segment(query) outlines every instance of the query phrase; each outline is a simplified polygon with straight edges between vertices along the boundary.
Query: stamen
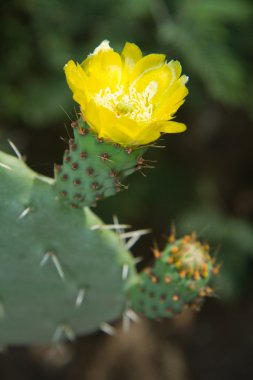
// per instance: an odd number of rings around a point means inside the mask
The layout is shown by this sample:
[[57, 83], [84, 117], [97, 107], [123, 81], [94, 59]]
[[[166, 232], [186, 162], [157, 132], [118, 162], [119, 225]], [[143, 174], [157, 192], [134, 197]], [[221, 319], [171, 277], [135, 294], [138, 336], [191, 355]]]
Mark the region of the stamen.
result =
[[122, 85], [117, 87], [119, 88], [113, 93], [109, 87], [102, 89], [97, 93], [95, 94], [94, 99], [97, 104], [102, 106], [116, 113], [117, 117], [126, 116], [134, 120], [139, 121], [147, 121], [151, 120], [153, 109], [153, 105], [151, 101], [157, 90], [157, 82], [152, 81], [146, 88], [143, 92], [138, 92], [134, 86], [130, 86], [127, 90]]

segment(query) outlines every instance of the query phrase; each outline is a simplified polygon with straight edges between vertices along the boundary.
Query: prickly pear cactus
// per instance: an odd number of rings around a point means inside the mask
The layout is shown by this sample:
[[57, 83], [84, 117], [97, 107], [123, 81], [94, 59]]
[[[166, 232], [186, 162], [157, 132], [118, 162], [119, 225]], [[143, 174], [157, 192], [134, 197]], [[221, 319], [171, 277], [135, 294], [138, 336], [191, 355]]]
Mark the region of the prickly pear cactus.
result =
[[134, 311], [150, 318], [172, 317], [186, 307], [198, 305], [204, 296], [210, 294], [209, 282], [217, 269], [206, 248], [193, 237], [186, 237], [170, 242], [163, 252], [156, 249], [154, 266], [138, 274], [135, 269], [135, 260], [128, 250], [139, 235], [134, 233], [129, 241], [124, 240], [132, 234], [109, 231], [115, 226], [105, 226], [101, 221], [87, 206], [94, 206], [97, 201], [115, 194], [128, 186], [123, 183], [127, 176], [148, 166], [143, 156], [148, 146], [160, 137], [161, 133], [172, 133], [185, 131], [185, 125], [171, 120], [187, 93], [187, 77], [181, 74], [181, 67], [178, 61], [166, 62], [163, 54], [153, 54], [143, 57], [140, 49], [134, 44], [126, 43], [120, 55], [109, 46], [108, 40], [104, 42], [80, 65], [70, 61], [65, 67], [66, 77], [75, 99], [80, 105], [81, 117], [73, 123], [74, 136], [69, 142], [69, 149], [65, 152], [62, 165], [55, 165], [55, 179], [42, 176], [29, 169], [18, 154], [18, 158], [0, 152], [0, 211], [1, 223], [0, 246], [0, 345], [56, 342], [101, 329], [110, 333], [109, 322], [124, 316], [134, 320]]

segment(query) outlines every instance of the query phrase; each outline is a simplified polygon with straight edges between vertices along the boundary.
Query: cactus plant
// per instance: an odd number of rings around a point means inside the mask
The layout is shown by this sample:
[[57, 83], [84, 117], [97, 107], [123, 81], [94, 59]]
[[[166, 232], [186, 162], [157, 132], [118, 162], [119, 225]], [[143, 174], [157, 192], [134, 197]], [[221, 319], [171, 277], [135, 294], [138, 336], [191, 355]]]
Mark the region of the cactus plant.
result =
[[[56, 342], [66, 339], [74, 339], [76, 335], [89, 333], [100, 328], [108, 331], [107, 323], [120, 317], [128, 308], [152, 318], [171, 317], [187, 306], [196, 305], [209, 291], [208, 284], [215, 270], [215, 265], [205, 247], [193, 238], [185, 238], [170, 242], [163, 252], [155, 250], [156, 261], [153, 268], [138, 274], [135, 268], [135, 261], [120, 235], [110, 230], [88, 207], [105, 197], [113, 195], [125, 187], [122, 183], [126, 176], [145, 167], [144, 154], [149, 144], [158, 138], [161, 132], [179, 132], [185, 129], [183, 124], [167, 121], [182, 103], [187, 91], [185, 85], [186, 77], [181, 75], [180, 63], [172, 61], [165, 64], [163, 55], [150, 55], [143, 57], [137, 45], [126, 43], [121, 56], [110, 48], [108, 42], [104, 42], [79, 66], [70, 61], [65, 68], [68, 82], [74, 93], [74, 97], [81, 105], [80, 119], [72, 123], [74, 134], [69, 150], [65, 152], [62, 166], [55, 165], [55, 179], [39, 175], [27, 167], [21, 157], [16, 158], [1, 152], [0, 157], [1, 198], [0, 213], [3, 222], [1, 227], [0, 324], [0, 344], [43, 343]], [[99, 77], [100, 71], [105, 71], [104, 77]], [[126, 94], [122, 92], [126, 87], [130, 89]], [[140, 115], [140, 106], [145, 110]], [[106, 75], [109, 82], [104, 83]]]

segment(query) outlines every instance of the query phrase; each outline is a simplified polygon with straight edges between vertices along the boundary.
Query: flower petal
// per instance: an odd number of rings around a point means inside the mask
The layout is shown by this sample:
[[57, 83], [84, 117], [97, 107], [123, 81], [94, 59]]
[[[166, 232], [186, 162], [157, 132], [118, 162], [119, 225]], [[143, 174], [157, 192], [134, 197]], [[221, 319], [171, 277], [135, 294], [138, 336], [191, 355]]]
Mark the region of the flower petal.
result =
[[134, 68], [131, 76], [131, 80], [134, 81], [138, 79], [145, 74], [151, 70], [157, 69], [163, 65], [165, 60], [165, 55], [161, 54], [152, 54], [145, 56], [139, 60], [136, 64]]
[[139, 47], [133, 43], [126, 42], [123, 49], [121, 53], [122, 61], [123, 61], [125, 66], [129, 69], [132, 69], [137, 62], [142, 58], [142, 53]]
[[[97, 50], [95, 49], [94, 53], [88, 56], [88, 57], [81, 65], [87, 76], [91, 78], [95, 78], [97, 82], [100, 89], [103, 88], [109, 87], [114, 91], [120, 83], [122, 75], [122, 63], [120, 55], [112, 50], [112, 49], [107, 47], [106, 49], [101, 48]], [[99, 90], [97, 87], [96, 90]]]
[[161, 98], [161, 101], [157, 104], [155, 109], [153, 115], [154, 120], [169, 120], [172, 116], [184, 102], [184, 99], [188, 93], [188, 89], [186, 88], [185, 84], [188, 78], [185, 76], [181, 76], [178, 80], [174, 82], [172, 86], [168, 87]]
[[174, 73], [174, 79], [176, 79], [180, 77], [182, 70], [182, 68], [180, 62], [176, 60], [177, 61], [173, 60], [172, 60], [168, 62], [167, 65]]
[[173, 121], [167, 121], [160, 125], [160, 132], [171, 133], [179, 133], [184, 132], [187, 128], [185, 124]]
[[87, 79], [88, 79], [85, 73], [79, 64], [75, 64], [73, 60], [70, 60], [64, 67], [65, 74], [66, 76], [67, 82], [72, 91], [74, 92], [78, 90], [82, 91], [86, 88], [87, 84]]
[[121, 53], [121, 55], [123, 66], [122, 84], [127, 85], [129, 81], [131, 72], [132, 72], [135, 65], [142, 57], [142, 53], [139, 47], [133, 43], [126, 42], [123, 49]]
[[[86, 106], [85, 115], [85, 119], [92, 129], [98, 133], [98, 136], [120, 144], [123, 146], [127, 146], [142, 145], [147, 143], [147, 137], [150, 138], [150, 133], [147, 134], [147, 123], [140, 123], [136, 121], [123, 116], [118, 118], [114, 112], [102, 106], [98, 107], [92, 99]], [[159, 136], [155, 137], [158, 138]]]
[[145, 74], [138, 79], [135, 83], [135, 87], [138, 92], [143, 92], [149, 94], [149, 101], [154, 104], [159, 103], [164, 93], [174, 80], [174, 73], [171, 68], [164, 64], [164, 65], [156, 69], [150, 71]]
[[103, 118], [101, 121], [101, 116], [102, 116], [100, 111], [101, 107], [97, 107], [96, 103], [92, 100], [91, 100], [86, 104], [85, 111], [86, 112], [83, 112], [84, 117], [88, 124], [92, 129], [94, 131], [99, 134], [101, 129], [101, 125], [103, 125]]

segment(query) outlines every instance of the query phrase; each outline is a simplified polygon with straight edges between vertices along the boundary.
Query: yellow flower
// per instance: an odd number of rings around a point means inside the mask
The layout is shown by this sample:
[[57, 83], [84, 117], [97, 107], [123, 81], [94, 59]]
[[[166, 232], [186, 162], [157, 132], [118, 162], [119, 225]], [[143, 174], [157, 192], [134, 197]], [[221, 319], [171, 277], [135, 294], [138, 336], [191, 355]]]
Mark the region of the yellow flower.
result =
[[120, 55], [109, 46], [109, 42], [105, 40], [80, 64], [76, 64], [71, 60], [64, 67], [68, 84], [72, 91], [74, 100], [80, 104], [83, 117], [100, 138], [104, 138], [125, 146], [135, 146], [147, 144], [158, 139], [161, 133], [172, 133], [181, 132], [186, 129], [185, 125], [171, 120], [176, 111], [183, 103], [188, 91], [185, 85], [188, 79], [185, 75], [181, 75], [181, 64], [177, 61], [166, 62], [164, 54], [150, 54], [143, 57], [140, 47], [127, 41]]

